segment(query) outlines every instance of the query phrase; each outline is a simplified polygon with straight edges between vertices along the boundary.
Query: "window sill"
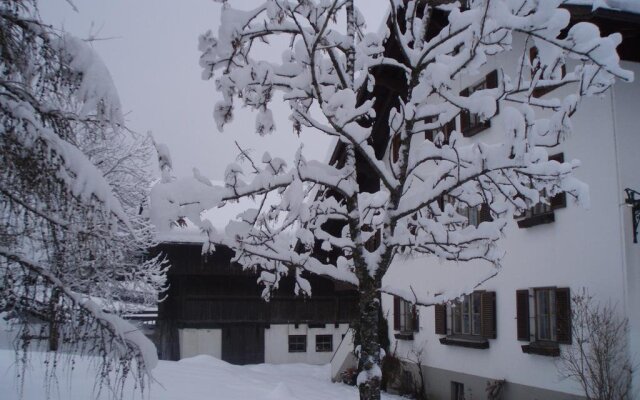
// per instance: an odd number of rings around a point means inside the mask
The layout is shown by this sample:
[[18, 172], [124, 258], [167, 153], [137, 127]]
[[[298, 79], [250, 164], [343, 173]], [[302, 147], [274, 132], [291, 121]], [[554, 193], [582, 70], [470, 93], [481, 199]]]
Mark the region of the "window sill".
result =
[[538, 225], [551, 223], [555, 221], [554, 213], [552, 211], [543, 214], [533, 215], [535, 216], [526, 217], [517, 221], [518, 227], [521, 228], [525, 228], [532, 227]]
[[394, 334], [394, 338], [400, 340], [414, 340], [414, 334], [411, 332], [397, 332]]
[[489, 342], [487, 339], [477, 336], [448, 336], [439, 339], [440, 343], [444, 345], [458, 346], [461, 347], [480, 349], [489, 349]]
[[558, 344], [554, 342], [531, 342], [530, 344], [521, 346], [523, 353], [530, 354], [552, 357], [558, 357], [560, 354], [560, 350]]

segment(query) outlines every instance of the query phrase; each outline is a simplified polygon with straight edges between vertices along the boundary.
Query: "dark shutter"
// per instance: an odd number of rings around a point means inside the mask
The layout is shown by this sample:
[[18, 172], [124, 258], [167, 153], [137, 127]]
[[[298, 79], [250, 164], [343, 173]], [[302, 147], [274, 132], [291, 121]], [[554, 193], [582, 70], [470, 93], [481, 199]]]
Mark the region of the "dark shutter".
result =
[[479, 220], [480, 223], [485, 222], [489, 222], [493, 221], [493, 219], [491, 215], [491, 210], [488, 204], [486, 203], [482, 203], [480, 207]]
[[439, 207], [441, 211], [444, 211], [444, 206], [445, 202], [444, 195], [440, 195], [436, 200]]
[[413, 329], [414, 332], [418, 332], [419, 330], [419, 310], [417, 305], [413, 305], [412, 307]]
[[[566, 193], [563, 192], [556, 195], [550, 200], [551, 208], [553, 209], [562, 208], [566, 207]], [[552, 160], [562, 163], [564, 162], [564, 157], [563, 153], [559, 153], [548, 157]]]
[[529, 292], [527, 288], [523, 290], [516, 290], [517, 326], [517, 339], [523, 341], [530, 341], [529, 316]]
[[555, 295], [556, 299], [556, 330], [557, 328], [556, 336], [558, 343], [567, 344], [571, 344], [572, 340], [571, 327], [571, 305], [570, 288], [558, 288]]
[[399, 134], [393, 135], [391, 147], [392, 155], [392, 162], [394, 163], [398, 161], [399, 157], [399, 153], [400, 149], [401, 139]]
[[[489, 89], [493, 89], [498, 88], [498, 70], [493, 70], [486, 76], [487, 88]], [[496, 112], [494, 116], [499, 114], [500, 110], [500, 107], [499, 102], [496, 102]], [[490, 120], [486, 120], [488, 121], [485, 121], [485, 125], [487, 128], [490, 127]]]
[[401, 299], [398, 297], [394, 296], [394, 323], [393, 321], [394, 326], [394, 330], [399, 331], [401, 328], [400, 324], [401, 325], [400, 321], [401, 321], [400, 309], [400, 305]]
[[487, 87], [489, 89], [493, 89], [498, 87], [498, 70], [494, 70], [489, 73], [488, 73], [486, 77]]
[[[469, 114], [468, 110], [462, 110], [460, 114], [461, 127], [460, 129], [464, 136], [468, 136], [467, 135], [470, 129], [470, 121]], [[468, 97], [469, 95], [469, 89], [467, 88], [463, 90], [462, 90], [460, 94], [460, 95], [464, 97]]]
[[494, 339], [497, 337], [496, 326], [496, 292], [481, 292], [481, 336], [485, 338]]
[[435, 334], [446, 335], [447, 333], [447, 326], [446, 309], [446, 305], [442, 304], [437, 304], [434, 306], [435, 322]]
[[444, 140], [444, 144], [449, 144], [449, 141], [451, 134], [455, 129], [455, 119], [452, 119], [452, 120], [445, 124], [443, 128]]

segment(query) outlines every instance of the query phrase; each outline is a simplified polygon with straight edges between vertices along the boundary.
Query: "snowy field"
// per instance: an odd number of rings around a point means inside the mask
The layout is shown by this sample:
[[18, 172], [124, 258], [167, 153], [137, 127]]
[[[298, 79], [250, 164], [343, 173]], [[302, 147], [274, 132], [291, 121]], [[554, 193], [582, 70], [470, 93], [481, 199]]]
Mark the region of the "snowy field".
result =
[[[133, 384], [128, 390], [125, 399], [178, 400], [247, 400], [251, 399], [284, 400], [313, 400], [358, 399], [357, 388], [330, 382], [330, 366], [313, 366], [304, 364], [235, 366], [209, 356], [199, 356], [177, 362], [161, 361], [153, 372], [157, 383], [152, 384], [150, 392], [141, 397], [139, 392], [133, 392]], [[70, 380], [65, 372], [60, 372], [58, 390], [53, 392], [51, 399], [76, 400], [84, 400], [93, 399], [92, 393], [94, 380], [87, 360], [79, 360]], [[13, 351], [0, 350], [0, 398], [4, 400], [13, 400], [18, 399]], [[46, 396], [43, 384], [44, 367], [35, 354], [25, 386], [25, 400], [44, 400]], [[391, 400], [402, 398], [383, 394], [383, 399]], [[100, 398], [108, 399], [107, 394]]]

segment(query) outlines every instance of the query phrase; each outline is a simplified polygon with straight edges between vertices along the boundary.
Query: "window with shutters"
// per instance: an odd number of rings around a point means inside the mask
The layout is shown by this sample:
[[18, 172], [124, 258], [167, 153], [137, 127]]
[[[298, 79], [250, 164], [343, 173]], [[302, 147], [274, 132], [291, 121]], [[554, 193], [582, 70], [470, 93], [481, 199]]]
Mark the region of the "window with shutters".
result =
[[394, 335], [396, 339], [413, 340], [413, 332], [417, 332], [419, 329], [418, 311], [415, 305], [403, 299], [394, 296], [394, 330], [398, 332]]
[[[546, 202], [542, 202], [535, 205], [520, 215], [518, 219], [517, 223], [520, 228], [526, 228], [542, 224], [550, 223], [555, 221], [554, 210], [566, 207], [566, 194], [562, 192], [550, 198], [547, 198]], [[548, 157], [552, 160], [562, 163], [564, 162], [564, 156], [562, 152]], [[543, 192], [541, 196], [546, 197]]]
[[447, 335], [439, 340], [441, 344], [483, 349], [489, 347], [488, 339], [496, 339], [496, 292], [476, 291], [449, 305], [435, 305], [435, 326], [436, 334]]
[[[489, 119], [485, 120], [481, 119], [479, 114], [471, 113], [467, 110], [463, 110], [460, 115], [460, 120], [461, 124], [460, 128], [463, 136], [468, 137], [473, 136], [490, 127], [491, 123]], [[469, 97], [474, 93], [481, 90], [497, 88], [498, 84], [498, 78], [497, 69], [488, 74], [479, 82], [461, 91], [460, 95], [464, 97]]]
[[438, 200], [438, 205], [443, 212], [446, 204], [452, 204], [456, 210], [457, 213], [466, 218], [466, 225], [478, 227], [481, 222], [493, 221], [491, 214], [491, 207], [486, 203], [482, 203], [481, 205], [473, 207], [468, 206], [460, 202], [457, 202], [456, 198], [448, 195], [443, 195]]
[[571, 323], [570, 288], [544, 287], [519, 290], [516, 292], [517, 312], [517, 331], [518, 340], [531, 342], [521, 347], [524, 353], [552, 356], [559, 356], [560, 352], [558, 344], [571, 344]]

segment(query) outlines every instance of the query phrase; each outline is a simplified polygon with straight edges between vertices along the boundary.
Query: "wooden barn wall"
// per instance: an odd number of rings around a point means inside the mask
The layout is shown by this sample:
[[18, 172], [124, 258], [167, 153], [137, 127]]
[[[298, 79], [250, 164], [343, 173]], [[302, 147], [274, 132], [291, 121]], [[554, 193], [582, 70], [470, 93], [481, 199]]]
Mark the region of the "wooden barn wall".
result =
[[312, 294], [310, 298], [296, 297], [293, 290], [294, 280], [286, 277], [268, 303], [261, 298], [262, 287], [257, 282], [257, 275], [250, 271], [243, 271], [239, 266], [231, 264], [232, 251], [225, 248], [218, 248], [215, 254], [208, 256], [205, 260], [200, 254], [201, 246], [196, 244], [164, 244], [157, 249], [167, 256], [171, 264], [168, 275], [169, 289], [165, 294], [166, 299], [159, 304], [157, 327], [160, 339], [159, 348], [162, 359], [175, 359], [179, 358], [178, 328], [220, 328], [224, 326], [248, 324], [267, 326], [271, 324], [289, 323], [293, 324], [300, 323], [320, 324], [325, 323], [349, 323], [355, 318], [357, 310], [357, 291], [334, 282], [329, 279], [311, 275], [306, 277], [311, 282]]

